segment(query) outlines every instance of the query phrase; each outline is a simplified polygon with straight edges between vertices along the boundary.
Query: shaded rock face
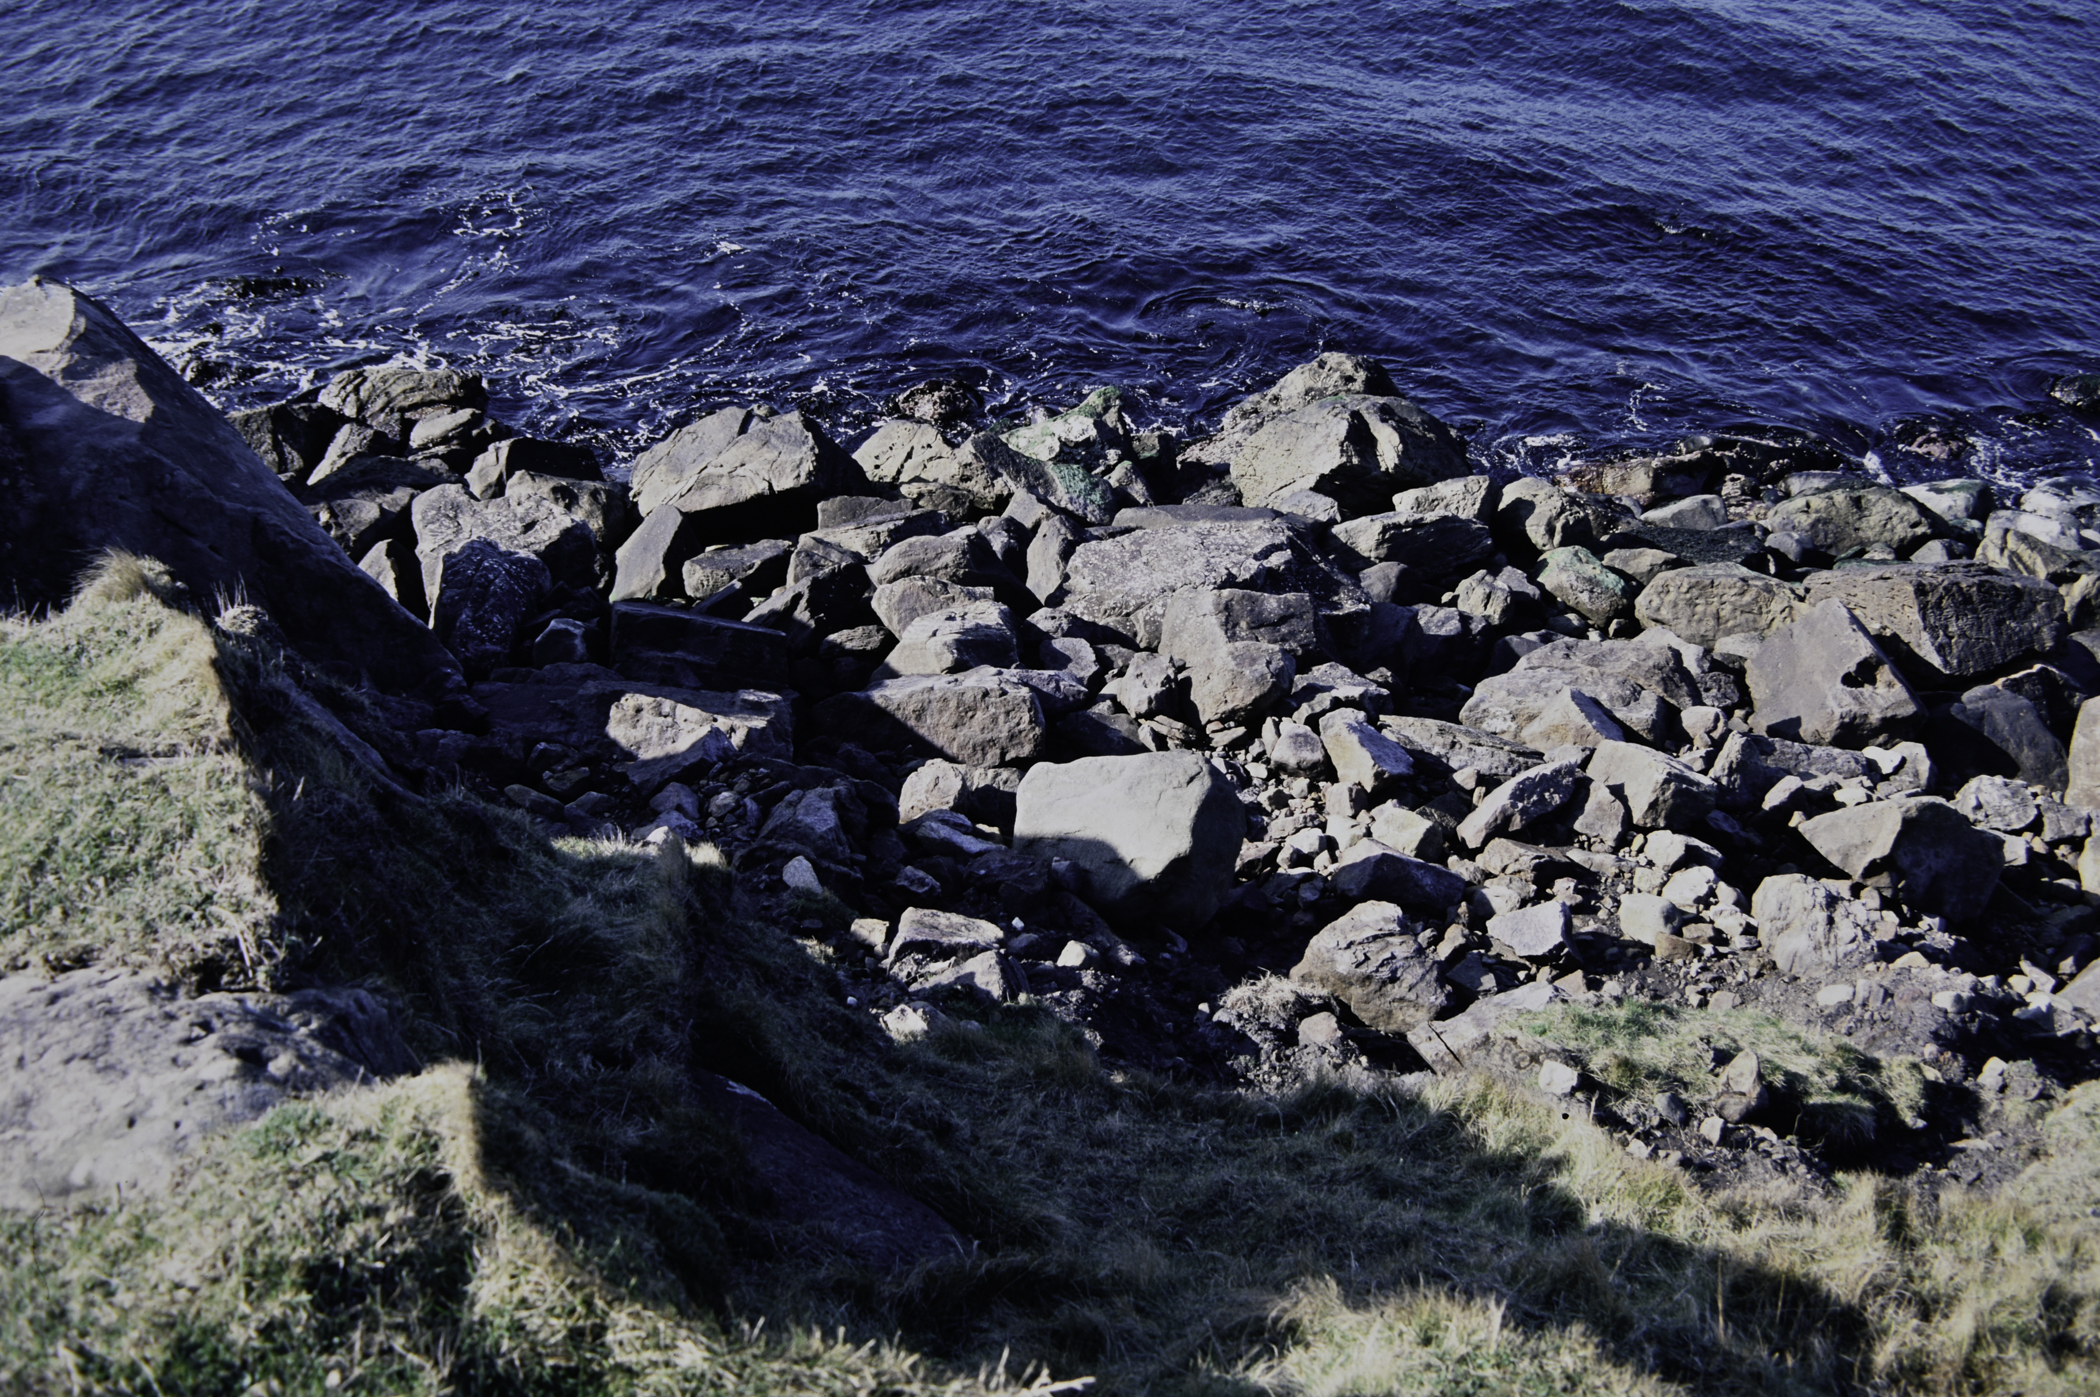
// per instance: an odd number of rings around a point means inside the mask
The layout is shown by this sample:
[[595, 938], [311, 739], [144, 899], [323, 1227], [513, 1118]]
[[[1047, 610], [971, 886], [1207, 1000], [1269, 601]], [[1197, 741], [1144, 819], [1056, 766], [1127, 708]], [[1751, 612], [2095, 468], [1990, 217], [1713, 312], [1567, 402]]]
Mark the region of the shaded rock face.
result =
[[138, 974], [87, 968], [44, 981], [24, 976], [0, 978], [0, 1060], [9, 1064], [8, 1098], [0, 1108], [0, 1208], [21, 1211], [164, 1192], [186, 1154], [208, 1135], [255, 1119], [286, 1100], [417, 1070], [386, 1005], [360, 989], [313, 990], [282, 996], [211, 994], [191, 997]]
[[1210, 763], [1194, 753], [1168, 752], [1136, 756], [1088, 758], [1066, 764], [1038, 764], [1024, 777], [1016, 800], [1015, 850], [1069, 860], [1086, 871], [1090, 901], [1112, 920], [1139, 924], [1149, 919], [1190, 931], [1209, 921], [1230, 884], [1246, 820], [1232, 786]]
[[351, 664], [387, 688], [408, 689], [457, 666], [442, 644], [351, 559], [291, 495], [231, 424], [100, 302], [56, 283], [33, 281], [0, 293], [0, 480], [15, 514], [0, 542], [0, 585], [33, 605], [63, 601], [83, 569], [108, 549], [158, 558], [196, 598], [242, 594], [264, 606], [295, 647], [312, 658]]
[[1877, 802], [1820, 816], [1799, 826], [1803, 838], [1833, 864], [1860, 880], [1886, 873], [1906, 903], [1958, 922], [1981, 912], [1996, 887], [2003, 867], [2002, 841], [1977, 829], [1949, 803], [1929, 797], [1891, 802]]
[[2063, 596], [2042, 579], [2009, 575], [1972, 563], [1843, 569], [1815, 576], [1806, 587], [1810, 606], [1832, 599], [1842, 601], [1915, 683], [1937, 686], [1999, 671], [2024, 659], [2046, 656], [2057, 646], [2065, 632]]

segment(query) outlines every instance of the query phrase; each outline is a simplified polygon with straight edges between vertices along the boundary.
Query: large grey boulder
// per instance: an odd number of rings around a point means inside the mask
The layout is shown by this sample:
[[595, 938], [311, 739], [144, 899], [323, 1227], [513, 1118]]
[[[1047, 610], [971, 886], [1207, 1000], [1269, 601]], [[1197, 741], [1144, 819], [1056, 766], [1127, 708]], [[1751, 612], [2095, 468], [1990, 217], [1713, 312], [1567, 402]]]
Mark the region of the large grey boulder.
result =
[[1399, 714], [1379, 719], [1379, 728], [1414, 755], [1417, 764], [1438, 777], [1446, 777], [1460, 769], [1471, 767], [1481, 775], [1501, 781], [1542, 763], [1544, 757], [1536, 748], [1472, 727], [1440, 720]]
[[1922, 712], [1913, 691], [1874, 640], [1842, 602], [1832, 598], [1813, 607], [1793, 623], [1768, 637], [1747, 666], [1746, 681], [1756, 706], [1751, 722], [1756, 731], [1811, 744], [1860, 747], [1903, 736], [1916, 726]]
[[525, 622], [539, 611], [551, 586], [547, 568], [535, 557], [506, 550], [486, 539], [473, 538], [458, 545], [442, 556], [434, 570], [427, 571], [432, 629], [457, 658], [468, 677], [478, 678], [507, 663]]
[[1296, 656], [1308, 655], [1318, 648], [1317, 611], [1311, 597], [1299, 592], [1277, 594], [1228, 588], [1188, 588], [1169, 596], [1162, 617], [1158, 653], [1191, 666], [1205, 653], [1234, 642], [1261, 642], [1281, 647]]
[[2034, 701], [2004, 684], [1979, 685], [1964, 691], [1956, 702], [1935, 707], [1924, 738], [1949, 780], [1963, 783], [1975, 775], [2009, 774], [2053, 792], [2065, 791], [2069, 776], [2068, 753]]
[[1626, 580], [1605, 566], [1593, 553], [1580, 545], [1553, 549], [1542, 555], [1537, 582], [1542, 589], [1595, 626], [1603, 627], [1631, 611], [1634, 590]]
[[1245, 827], [1245, 815], [1232, 784], [1204, 758], [1186, 751], [1088, 758], [1064, 764], [1038, 763], [1023, 778], [1017, 797], [1014, 850], [1072, 861], [1086, 873], [1089, 901], [1113, 921], [1136, 926], [1158, 921], [1180, 930], [1194, 930], [1210, 920], [1230, 886]]
[[1888, 874], [1898, 895], [1912, 908], [1958, 922], [1981, 913], [1996, 887], [2003, 867], [2003, 842], [1998, 836], [1975, 829], [1959, 811], [1943, 800], [1921, 797], [1890, 801], [1877, 801], [1839, 810], [1802, 822], [1797, 831], [1819, 854], [1854, 878], [1865, 880]]
[[1281, 520], [1273, 517], [1191, 522], [1144, 528], [1080, 544], [1070, 555], [1062, 588], [1052, 602], [1081, 619], [1123, 636], [1137, 649], [1157, 649], [1166, 608], [1173, 594], [1191, 588], [1306, 594], [1323, 607], [1363, 600], [1360, 589], [1316, 558]]
[[1721, 563], [1665, 571], [1647, 583], [1634, 605], [1634, 615], [1644, 627], [1665, 627], [1689, 642], [1710, 647], [1722, 636], [1741, 634], [1764, 636], [1792, 622], [1803, 608], [1802, 588], [1733, 563]]
[[2100, 810], [2100, 699], [2089, 699], [2080, 707], [2068, 751], [2065, 803], [2082, 809]]
[[611, 664], [622, 674], [635, 679], [707, 689], [780, 686], [789, 682], [790, 658], [787, 638], [777, 630], [685, 609], [642, 602], [619, 602], [612, 605]]
[[683, 429], [638, 458], [632, 480], [636, 505], [647, 523], [666, 508], [697, 519], [689, 529], [699, 542], [724, 542], [763, 536], [797, 535], [816, 526], [818, 502], [836, 495], [866, 495], [868, 483], [857, 463], [800, 411], [768, 417], [731, 408]]
[[1667, 743], [1677, 728], [1676, 710], [1657, 694], [1624, 675], [1591, 670], [1538, 668], [1520, 668], [1483, 678], [1460, 711], [1461, 722], [1490, 735], [1515, 740], [1532, 727], [1572, 689], [1578, 689], [1603, 706], [1621, 726], [1652, 743]]
[[410, 688], [456, 665], [435, 637], [335, 544], [228, 421], [101, 303], [57, 283], [34, 280], [0, 292], [0, 491], [11, 512], [0, 539], [0, 588], [14, 604], [55, 604], [67, 599], [80, 573], [108, 549], [157, 558], [199, 599], [239, 594], [266, 608], [294, 646], [311, 658], [355, 665], [386, 688]]
[[1259, 641], [1228, 642], [1201, 653], [1190, 660], [1187, 677], [1190, 703], [1203, 723], [1238, 723], [1261, 717], [1289, 695], [1297, 668], [1291, 653], [1279, 646]]
[[422, 419], [463, 409], [481, 411], [488, 406], [487, 388], [479, 376], [446, 369], [428, 370], [396, 365], [356, 367], [334, 376], [319, 395], [319, 405], [362, 423], [397, 441], [409, 441], [413, 427]]
[[1607, 741], [1599, 744], [1588, 760], [1587, 772], [1592, 782], [1607, 788], [1624, 804], [1633, 823], [1644, 829], [1667, 828], [1680, 830], [1697, 828], [1715, 805], [1719, 792], [1713, 781], [1684, 762], [1648, 748], [1630, 743]]
[[1786, 500], [1769, 511], [1766, 522], [1773, 533], [1791, 533], [1806, 539], [1817, 550], [1837, 556], [1880, 544], [1905, 555], [1934, 536], [1934, 516], [1915, 499], [1892, 488], [1863, 484], [1849, 484]]
[[587, 591], [596, 584], [597, 548], [586, 524], [544, 499], [529, 497], [476, 500], [460, 485], [447, 485], [418, 494], [410, 511], [427, 593], [436, 596], [438, 572], [446, 557], [470, 541], [484, 541], [507, 553], [532, 557], [542, 564], [553, 583]]
[[1582, 769], [1576, 762], [1556, 762], [1531, 768], [1496, 787], [1457, 827], [1457, 835], [1468, 847], [1478, 849], [1500, 834], [1517, 832], [1550, 818], [1565, 807], [1576, 790]]
[[996, 766], [1033, 760], [1040, 754], [1047, 734], [1047, 722], [1040, 696], [1021, 671], [981, 668], [958, 674], [907, 676], [875, 683], [865, 690], [834, 695], [817, 705], [811, 714], [818, 728], [871, 749], [941, 757], [970, 766]]
[[1570, 546], [1595, 547], [1611, 536], [1633, 516], [1621, 503], [1607, 497], [1564, 491], [1550, 481], [1532, 477], [1521, 477], [1505, 486], [1492, 523], [1496, 539], [1512, 557], [1528, 558]]
[[0, 1208], [22, 1213], [81, 1204], [108, 1204], [165, 1193], [186, 1156], [212, 1134], [249, 1122], [288, 1101], [417, 1070], [386, 1006], [362, 990], [337, 988], [276, 995], [221, 993], [191, 996], [140, 974], [90, 968], [45, 980], [29, 976], [0, 977]]
[[1464, 897], [1468, 886], [1464, 878], [1445, 867], [1419, 859], [1372, 840], [1362, 840], [1350, 846], [1330, 874], [1330, 884], [1343, 898], [1355, 902], [1372, 900], [1396, 903], [1426, 918], [1447, 920]]
[[1403, 1034], [1431, 1021], [1447, 1007], [1451, 997], [1434, 950], [1438, 933], [1427, 935], [1393, 902], [1364, 901], [1322, 929], [1309, 942], [1289, 978], [1339, 998], [1366, 1025], [1381, 1032]]
[[2064, 605], [2059, 589], [2038, 578], [2002, 573], [1979, 563], [1954, 563], [1841, 569], [1815, 575], [1806, 586], [1810, 605], [1833, 599], [1841, 601], [1914, 682], [1937, 687], [1997, 671], [2027, 658], [2047, 656], [2066, 632]]
[[1394, 511], [1356, 518], [1333, 526], [1330, 534], [1358, 568], [1382, 562], [1401, 562], [1435, 580], [1457, 579], [1483, 565], [1494, 553], [1494, 541], [1487, 525], [1479, 519], [1453, 514], [1425, 514]]
[[1323, 715], [1318, 728], [1321, 740], [1339, 780], [1355, 786], [1376, 799], [1413, 774], [1413, 760], [1406, 748], [1378, 730], [1365, 716], [1353, 709], [1337, 708]]
[[875, 672], [876, 679], [889, 679], [904, 675], [957, 673], [983, 666], [1010, 670], [1018, 664], [1019, 644], [1017, 621], [1006, 607], [995, 602], [978, 602], [959, 608], [921, 614], [907, 626], [898, 643]]
[[1842, 897], [1815, 879], [1799, 874], [1783, 874], [1765, 878], [1753, 895], [1751, 910], [1765, 948], [1781, 973], [1802, 977], [1814, 977], [1870, 959], [1875, 918], [1861, 903]]

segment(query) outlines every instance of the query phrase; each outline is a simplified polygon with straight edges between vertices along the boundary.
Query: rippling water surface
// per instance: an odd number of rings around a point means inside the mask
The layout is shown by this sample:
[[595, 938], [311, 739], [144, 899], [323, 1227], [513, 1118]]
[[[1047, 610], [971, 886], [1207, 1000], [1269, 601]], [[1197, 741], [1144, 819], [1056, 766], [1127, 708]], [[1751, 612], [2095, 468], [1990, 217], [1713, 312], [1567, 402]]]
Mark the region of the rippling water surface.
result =
[[[1968, 470], [2001, 477], [2100, 465], [2098, 427], [2049, 402], [2055, 374], [2100, 368], [2100, 46], [2089, 5], [1877, 0], [1358, 4], [1324, 0], [912, 3], [624, 4], [109, 3], [14, 0], [0, 66], [0, 277], [52, 274], [100, 293], [172, 355], [226, 366], [207, 389], [229, 406], [264, 401], [349, 364], [405, 356], [479, 368], [508, 420], [627, 453], [701, 407], [743, 397], [811, 407], [847, 435], [902, 386], [936, 375], [976, 381], [1002, 409], [1066, 405], [1091, 383], [1126, 385], [1144, 418], [1193, 425], [1322, 347], [1369, 351], [1490, 461], [1544, 470], [1564, 458], [1750, 422], [1817, 430], [1903, 479]], [[1934, 455], [1903, 449], [1925, 427]]]

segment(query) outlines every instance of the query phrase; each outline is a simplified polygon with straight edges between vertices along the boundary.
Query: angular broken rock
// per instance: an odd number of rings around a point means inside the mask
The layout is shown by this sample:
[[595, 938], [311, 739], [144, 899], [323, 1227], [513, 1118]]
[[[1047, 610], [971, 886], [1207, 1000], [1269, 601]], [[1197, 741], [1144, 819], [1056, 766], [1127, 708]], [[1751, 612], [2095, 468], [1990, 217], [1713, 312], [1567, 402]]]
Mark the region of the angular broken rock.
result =
[[1901, 555], [1930, 540], [1934, 532], [1932, 515], [1914, 499], [1888, 486], [1849, 485], [1791, 498], [1772, 509], [1765, 520], [1772, 532], [1790, 532], [1806, 538], [1815, 549], [1838, 557], [1856, 548], [1884, 545]]
[[837, 694], [817, 705], [811, 714], [818, 728], [871, 749], [940, 756], [968, 765], [995, 766], [1031, 760], [1040, 752], [1047, 733], [1047, 722], [1036, 690], [1017, 676], [1024, 672], [984, 668], [953, 675], [908, 676], [873, 684], [867, 690]]
[[1840, 600], [1916, 683], [1930, 687], [1960, 687], [1949, 680], [1969, 679], [2005, 669], [2024, 658], [2047, 656], [2062, 638], [2065, 627], [2063, 595], [2043, 579], [1999, 572], [1976, 562], [1838, 569], [1814, 575], [1806, 586], [1810, 605]]
[[1537, 981], [1511, 990], [1480, 997], [1469, 1009], [1449, 1019], [1425, 1024], [1407, 1034], [1408, 1043], [1439, 1075], [1464, 1071], [1475, 1059], [1483, 1059], [1493, 1038], [1510, 1027], [1517, 1016], [1542, 1010], [1563, 997], [1550, 982]]
[[1746, 677], [1756, 708], [1750, 723], [1760, 732], [1801, 742], [1856, 748], [1902, 737], [1917, 724], [1922, 712], [1912, 690], [1874, 640], [1843, 603], [1832, 598], [1813, 607], [1793, 623], [1769, 636], [1747, 666]]
[[1499, 785], [1457, 828], [1458, 837], [1470, 848], [1480, 848], [1499, 834], [1518, 831], [1554, 815], [1573, 796], [1582, 768], [1573, 761], [1537, 766]]
[[1523, 731], [1521, 740], [1542, 752], [1569, 745], [1594, 748], [1605, 742], [1623, 742], [1627, 736], [1608, 709], [1587, 694], [1577, 689], [1569, 689], [1552, 702]]
[[1810, 976], [1862, 961], [1870, 955], [1872, 930], [1877, 918], [1861, 904], [1838, 895], [1818, 881], [1803, 874], [1783, 874], [1765, 878], [1753, 896], [1751, 909], [1765, 950], [1782, 974]]
[[1018, 626], [1009, 608], [995, 602], [978, 602], [954, 609], [925, 613], [913, 619], [874, 675], [879, 680], [907, 675], [957, 673], [983, 666], [1010, 670], [1018, 664]]
[[537, 558], [505, 550], [487, 539], [467, 539], [441, 558], [430, 577], [432, 601], [431, 628], [453, 653], [468, 677], [479, 678], [508, 662], [523, 623], [538, 611], [551, 585], [547, 569]]
[[1711, 647], [1721, 636], [1747, 634], [1762, 637], [1792, 622], [1804, 608], [1801, 588], [1731, 562], [1670, 570], [1648, 582], [1635, 604], [1634, 614], [1644, 627], [1665, 627], [1692, 643]]
[[1370, 899], [1393, 902], [1426, 917], [1447, 917], [1466, 895], [1466, 879], [1444, 867], [1408, 856], [1369, 839], [1352, 845], [1329, 875], [1330, 885], [1345, 898], [1355, 901]]
[[1064, 764], [1040, 763], [1028, 770], [1016, 795], [1015, 852], [1069, 860], [1085, 872], [1089, 901], [1113, 921], [1131, 925], [1159, 921], [1180, 930], [1194, 930], [1210, 920], [1231, 884], [1245, 828], [1245, 815], [1233, 785], [1205, 759], [1191, 752], [1166, 752], [1132, 756], [1087, 758]]
[[1542, 763], [1542, 754], [1530, 746], [1472, 727], [1435, 719], [1398, 715], [1379, 719], [1380, 729], [1410, 751], [1421, 766], [1441, 777], [1468, 766], [1488, 778], [1507, 779]]
[[1697, 828], [1714, 806], [1718, 792], [1714, 782], [1682, 761], [1654, 750], [1624, 742], [1600, 743], [1588, 761], [1587, 770], [1592, 781], [1606, 786], [1624, 803], [1633, 822], [1641, 828]]
[[1288, 695], [1297, 670], [1290, 652], [1279, 646], [1259, 641], [1232, 642], [1205, 652], [1192, 663], [1188, 675], [1189, 700], [1204, 723], [1232, 723], [1260, 717]]
[[1621, 937], [1652, 946], [1656, 946], [1663, 935], [1674, 935], [1685, 920], [1683, 910], [1660, 895], [1627, 892], [1619, 898], [1618, 921]]
[[2069, 748], [2067, 761], [2068, 777], [2064, 798], [2066, 804], [2085, 810], [2100, 809], [2100, 699], [2088, 699], [2080, 707]]
[[1571, 924], [1569, 905], [1557, 899], [1550, 900], [1494, 916], [1488, 922], [1488, 935], [1520, 957], [1529, 960], [1548, 956], [1564, 947]]
[[1543, 555], [1538, 580], [1539, 586], [1595, 626], [1604, 627], [1631, 609], [1630, 589], [1626, 581], [1608, 568], [1585, 547], [1572, 546], [1551, 550]]
[[1413, 762], [1405, 748], [1380, 732], [1357, 710], [1336, 709], [1323, 716], [1318, 733], [1339, 780], [1358, 787], [1376, 799], [1413, 772]]
[[1954, 806], [1936, 798], [1912, 798], [1893, 801], [1877, 801], [1842, 809], [1802, 822], [1797, 831], [1817, 852], [1857, 880], [1889, 874], [1899, 897], [1913, 909], [1959, 922], [1981, 913], [1996, 888], [2003, 866], [2003, 841], [1996, 835], [1975, 829]]
[[704, 763], [716, 763], [738, 755], [787, 759], [793, 755], [792, 698], [756, 690], [722, 692], [607, 684], [586, 687], [578, 701], [586, 709], [605, 704], [601, 732], [629, 759], [623, 770], [635, 788], [652, 790]]
[[1381, 1032], [1403, 1034], [1435, 1018], [1448, 1004], [1451, 996], [1432, 948], [1422, 946], [1423, 933], [1398, 906], [1387, 901], [1363, 902], [1313, 936], [1289, 977], [1340, 998], [1365, 1025]]

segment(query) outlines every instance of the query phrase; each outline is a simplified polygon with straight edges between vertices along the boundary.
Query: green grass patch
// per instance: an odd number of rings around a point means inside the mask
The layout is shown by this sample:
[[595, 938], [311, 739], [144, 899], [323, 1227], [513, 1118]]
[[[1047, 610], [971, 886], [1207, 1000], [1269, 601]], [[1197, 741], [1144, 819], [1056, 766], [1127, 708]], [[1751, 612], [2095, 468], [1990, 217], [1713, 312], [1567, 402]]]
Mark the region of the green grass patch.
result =
[[1838, 1037], [1822, 1034], [1758, 1011], [1693, 1009], [1640, 999], [1603, 1007], [1558, 1006], [1524, 1018], [1522, 1030], [1577, 1057], [1592, 1077], [1620, 1092], [1650, 1100], [1662, 1091], [1672, 1091], [1696, 1109], [1720, 1094], [1717, 1068], [1744, 1050], [1756, 1052], [1764, 1082], [1784, 1095], [1786, 1108], [1798, 1114], [1789, 1132], [1854, 1150], [1872, 1141], [1882, 1129], [1916, 1126], [1933, 1080], [1914, 1058], [1877, 1059]]

